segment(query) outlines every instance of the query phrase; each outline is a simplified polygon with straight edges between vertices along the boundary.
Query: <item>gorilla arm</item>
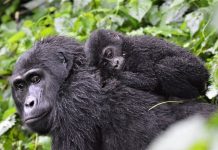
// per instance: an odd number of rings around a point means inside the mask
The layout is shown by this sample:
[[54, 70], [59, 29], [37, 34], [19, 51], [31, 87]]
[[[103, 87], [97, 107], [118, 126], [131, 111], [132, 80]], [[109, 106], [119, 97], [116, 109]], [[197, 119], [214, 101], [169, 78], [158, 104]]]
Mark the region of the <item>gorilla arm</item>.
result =
[[158, 81], [156, 77], [155, 76], [151, 77], [149, 75], [142, 73], [135, 73], [127, 71], [123, 72], [118, 75], [118, 78], [122, 83], [127, 85], [128, 86], [138, 89], [150, 91], [154, 91], [158, 86]]
[[174, 96], [182, 98], [192, 98], [196, 97], [202, 93], [206, 86], [205, 82], [208, 78], [208, 74], [207, 71], [201, 63], [195, 58], [190, 58], [170, 57], [166, 57], [158, 62], [158, 63], [155, 67], [155, 71], [157, 75], [159, 82], [160, 82], [163, 94], [166, 95]]

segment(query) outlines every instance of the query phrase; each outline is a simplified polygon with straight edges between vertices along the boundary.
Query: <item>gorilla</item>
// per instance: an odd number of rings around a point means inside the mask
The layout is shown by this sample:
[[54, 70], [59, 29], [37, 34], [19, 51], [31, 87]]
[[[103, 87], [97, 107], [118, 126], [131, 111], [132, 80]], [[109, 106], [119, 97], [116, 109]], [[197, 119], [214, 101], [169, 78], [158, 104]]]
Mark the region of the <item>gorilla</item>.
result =
[[192, 114], [198, 113], [207, 116], [218, 108], [214, 105], [192, 101], [186, 101], [183, 103], [167, 103], [154, 108], [153, 106], [165, 99], [150, 93], [129, 87], [117, 80], [107, 84], [110, 88], [102, 90], [100, 82], [100, 74], [87, 67], [83, 46], [72, 39], [66, 37], [56, 36], [44, 39], [38, 42], [28, 51], [23, 54], [17, 61], [12, 75], [10, 80], [12, 88], [12, 94], [18, 113], [26, 127], [33, 131], [43, 135], [50, 135], [52, 139], [52, 149], [57, 150], [141, 150], [145, 149], [152, 139], [171, 124]]
[[109, 78], [114, 78], [131, 87], [160, 94], [169, 97], [177, 97], [187, 99], [195, 98], [204, 92], [209, 75], [207, 70], [206, 70], [202, 61], [184, 49], [160, 39], [154, 37], [144, 36], [125, 36], [117, 32], [101, 29], [93, 32], [85, 45], [85, 50], [90, 66], [94, 66], [101, 70], [102, 84], [104, 86]]

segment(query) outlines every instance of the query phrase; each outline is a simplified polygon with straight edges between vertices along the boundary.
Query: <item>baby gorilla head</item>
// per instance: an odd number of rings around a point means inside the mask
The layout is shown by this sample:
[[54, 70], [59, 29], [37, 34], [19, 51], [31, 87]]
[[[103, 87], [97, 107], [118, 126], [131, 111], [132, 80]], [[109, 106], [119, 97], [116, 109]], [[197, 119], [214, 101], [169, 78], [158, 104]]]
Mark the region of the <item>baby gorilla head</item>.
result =
[[122, 50], [114, 46], [110, 46], [110, 45], [106, 47], [102, 50], [101, 58], [99, 64], [99, 66], [101, 66], [105, 67], [109, 69], [116, 69], [118, 70], [122, 69], [122, 68], [124, 64], [124, 55], [122, 54]]
[[125, 61], [124, 60], [125, 55], [122, 50], [122, 43], [123, 45], [122, 35], [118, 33], [112, 32], [114, 31], [105, 30], [101, 29], [103, 30], [94, 31], [88, 41], [86, 43], [85, 48], [85, 52], [88, 59], [89, 63], [90, 66], [94, 66], [100, 68], [104, 68], [108, 70], [119, 70], [123, 68]]

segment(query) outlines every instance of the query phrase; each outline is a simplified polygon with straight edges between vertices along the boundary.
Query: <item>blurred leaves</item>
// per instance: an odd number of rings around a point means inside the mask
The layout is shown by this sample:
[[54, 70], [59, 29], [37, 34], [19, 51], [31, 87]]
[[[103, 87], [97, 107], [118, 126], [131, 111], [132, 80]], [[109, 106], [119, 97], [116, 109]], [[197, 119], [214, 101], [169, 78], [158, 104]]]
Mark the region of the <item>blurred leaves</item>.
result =
[[218, 148], [217, 139], [218, 141], [218, 113], [216, 113], [208, 120], [199, 115], [193, 116], [178, 122], [172, 125], [152, 142], [149, 147], [148, 150], [217, 150]]
[[[217, 103], [218, 99], [218, 30], [217, 26], [218, 22], [217, 16], [218, 16], [217, 6], [218, 0], [127, 0], [53, 0], [45, 1], [39, 0], [35, 1], [7, 0], [1, 0], [0, 4], [0, 85], [0, 124], [5, 121], [9, 123], [8, 128], [4, 128], [4, 133], [0, 138], [0, 149], [28, 149], [32, 150], [49, 149], [49, 140], [43, 137], [27, 132], [17, 117], [7, 120], [14, 115], [15, 109], [11, 96], [8, 80], [13, 68], [13, 66], [19, 56], [33, 45], [35, 41], [47, 36], [58, 35], [63, 35], [73, 37], [81, 41], [85, 41], [89, 36], [91, 32], [97, 28], [101, 28], [110, 29], [123, 32], [129, 35], [150, 35], [165, 39], [176, 44], [186, 48], [189, 51], [203, 59], [206, 63], [211, 75], [207, 93], [205, 99], [209, 99], [209, 101]], [[197, 143], [193, 146], [195, 150], [203, 146]]]

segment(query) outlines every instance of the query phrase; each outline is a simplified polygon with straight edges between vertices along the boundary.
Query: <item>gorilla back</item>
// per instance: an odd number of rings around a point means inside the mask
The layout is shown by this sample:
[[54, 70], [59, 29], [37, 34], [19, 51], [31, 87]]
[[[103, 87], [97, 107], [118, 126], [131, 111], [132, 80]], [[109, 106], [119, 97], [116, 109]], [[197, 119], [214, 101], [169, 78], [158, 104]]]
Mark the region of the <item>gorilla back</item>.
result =
[[108, 84], [110, 90], [102, 91], [99, 82], [99, 75], [96, 73], [91, 73], [85, 66], [85, 59], [82, 46], [71, 39], [63, 37], [51, 37], [38, 42], [35, 45], [32, 49], [23, 54], [17, 62], [11, 80], [13, 97], [19, 114], [24, 124], [31, 130], [40, 134], [49, 134], [52, 138], [52, 148], [59, 150], [140, 150], [144, 149], [155, 136], [172, 123], [189, 115], [195, 113], [200, 113], [207, 115], [214, 111], [216, 107], [214, 105], [192, 102], [193, 103], [176, 104], [172, 106], [168, 104], [159, 107], [149, 111], [149, 108], [158, 103], [162, 98], [142, 91], [127, 87], [118, 82], [115, 87]]

